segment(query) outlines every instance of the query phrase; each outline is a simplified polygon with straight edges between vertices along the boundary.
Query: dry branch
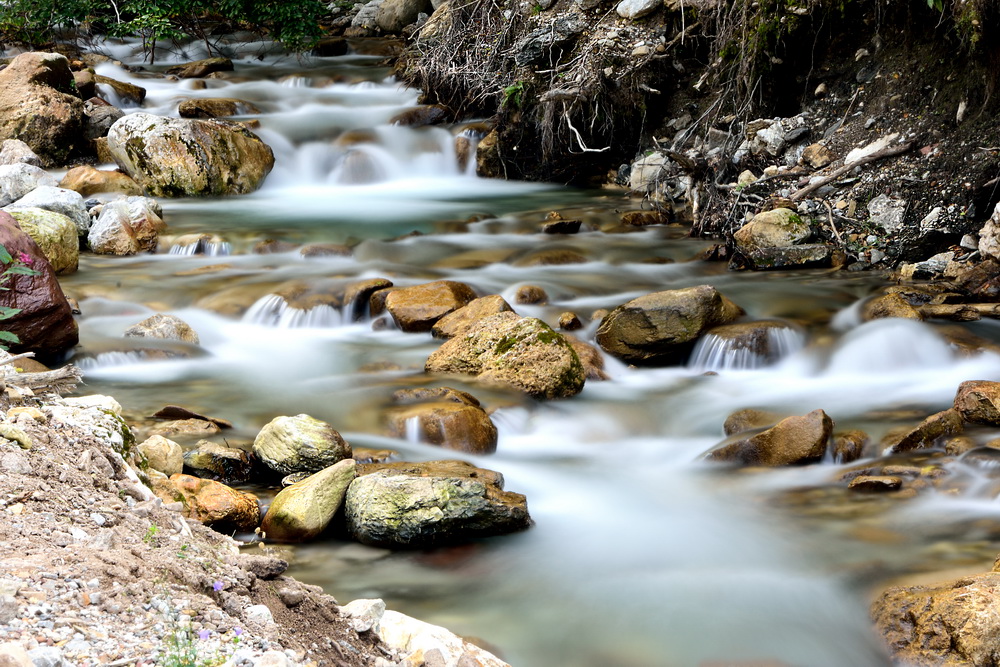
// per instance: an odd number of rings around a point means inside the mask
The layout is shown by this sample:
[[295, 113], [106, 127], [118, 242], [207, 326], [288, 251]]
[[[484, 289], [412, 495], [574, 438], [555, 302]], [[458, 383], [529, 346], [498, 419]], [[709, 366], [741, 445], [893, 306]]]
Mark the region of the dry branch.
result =
[[914, 147], [914, 141], [903, 144], [886, 148], [870, 155], [856, 160], [837, 169], [829, 175], [794, 192], [789, 198], [794, 201], [802, 198], [814, 192], [820, 188], [834, 181], [855, 168], [872, 162], [906, 153]]

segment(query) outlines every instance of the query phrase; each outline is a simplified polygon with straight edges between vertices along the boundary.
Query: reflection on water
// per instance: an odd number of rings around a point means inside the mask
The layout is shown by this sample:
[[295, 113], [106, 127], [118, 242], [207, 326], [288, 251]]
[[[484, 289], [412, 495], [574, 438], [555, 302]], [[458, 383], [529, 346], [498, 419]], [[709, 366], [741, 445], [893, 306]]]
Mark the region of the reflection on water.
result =
[[[880, 278], [822, 271], [730, 275], [723, 266], [689, 260], [706, 246], [677, 227], [622, 230], [615, 210], [629, 205], [616, 193], [582, 192], [541, 185], [480, 180], [458, 166], [449, 129], [389, 127], [388, 118], [416, 103], [417, 91], [403, 89], [362, 57], [320, 59], [313, 69], [290, 60], [239, 60], [233, 80], [213, 79], [204, 91], [181, 82], [135, 77], [105, 64], [100, 72], [148, 87], [147, 110], [170, 115], [185, 97], [236, 97], [261, 107], [261, 134], [275, 150], [278, 165], [262, 191], [237, 199], [164, 202], [170, 234], [215, 234], [228, 252], [173, 251], [130, 258], [86, 257], [64, 287], [81, 300], [81, 357], [89, 392], [112, 392], [133, 415], [147, 415], [169, 402], [235, 421], [232, 440], [249, 440], [273, 415], [307, 413], [330, 422], [356, 446], [389, 447], [414, 460], [455, 456], [410, 438], [386, 439], [383, 410], [400, 387], [427, 384], [422, 365], [439, 341], [345, 318], [336, 304], [294, 308], [277, 293], [290, 281], [339, 286], [380, 276], [402, 286], [443, 278], [465, 281], [480, 294], [500, 293], [511, 302], [522, 284], [545, 288], [549, 302], [515, 309], [555, 325], [561, 313], [572, 310], [586, 324], [579, 337], [593, 340], [592, 313], [652, 291], [711, 283], [748, 312], [747, 319], [784, 319], [768, 363], [736, 356], [718, 344], [688, 368], [635, 369], [607, 359], [608, 382], [592, 382], [574, 399], [541, 404], [509, 392], [450, 379], [446, 384], [472, 392], [491, 410], [500, 435], [495, 456], [463, 458], [504, 473], [509, 489], [526, 494], [536, 525], [527, 533], [430, 553], [389, 553], [331, 540], [296, 548], [294, 574], [324, 586], [340, 599], [381, 596], [394, 608], [491, 642], [514, 665], [696, 665], [703, 661], [774, 661], [809, 666], [880, 665], [886, 662], [868, 628], [864, 587], [898, 573], [984, 563], [1000, 541], [997, 531], [964, 532], [971, 521], [997, 521], [1000, 510], [981, 482], [986, 464], [958, 463], [972, 479], [964, 496], [928, 495], [909, 504], [883, 500], [852, 504], [831, 484], [841, 467], [832, 465], [749, 474], [708, 468], [699, 457], [719, 440], [726, 415], [748, 406], [796, 415], [821, 407], [843, 428], [866, 428], [876, 440], [894, 424], [871, 415], [905, 408], [925, 414], [948, 407], [959, 381], [1000, 378], [1000, 356], [960, 357], [929, 324], [889, 321], [860, 324], [852, 310]], [[200, 334], [200, 354], [152, 360], [123, 345], [123, 330], [158, 310], [180, 316]], [[579, 235], [542, 235], [538, 226], [554, 208], [583, 222]], [[303, 257], [297, 247], [317, 243], [347, 244], [352, 254]], [[550, 248], [577, 253], [576, 264], [533, 263], [533, 254]], [[269, 239], [288, 242], [296, 249], [253, 255], [255, 244]], [[994, 324], [977, 324], [979, 334], [1000, 340]]]

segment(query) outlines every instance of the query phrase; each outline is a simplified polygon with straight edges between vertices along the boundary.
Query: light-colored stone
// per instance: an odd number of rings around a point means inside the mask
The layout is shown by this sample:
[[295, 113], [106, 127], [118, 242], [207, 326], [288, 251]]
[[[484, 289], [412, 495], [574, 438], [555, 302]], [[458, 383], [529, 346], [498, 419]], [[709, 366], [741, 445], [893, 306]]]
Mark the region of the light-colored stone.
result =
[[404, 331], [410, 332], [429, 331], [439, 319], [467, 305], [476, 298], [475, 292], [464, 283], [445, 280], [403, 288], [397, 288], [388, 293], [385, 302], [386, 309], [400, 328]]
[[76, 225], [71, 219], [59, 213], [39, 208], [9, 208], [8, 212], [12, 215], [21, 227], [37, 244], [57, 275], [68, 275], [77, 271], [79, 260], [79, 245]]
[[168, 476], [181, 473], [183, 469], [183, 451], [179, 444], [160, 435], [153, 435], [138, 446], [139, 452], [145, 456], [150, 468], [162, 472]]
[[481, 319], [503, 312], [514, 312], [511, 307], [500, 295], [490, 295], [475, 299], [463, 307], [448, 314], [440, 319], [432, 326], [431, 331], [436, 338], [451, 338], [462, 333]]
[[651, 192], [665, 176], [669, 160], [665, 155], [659, 152], [654, 152], [633, 163], [630, 169], [629, 186], [631, 190], [642, 193]]
[[166, 503], [179, 501], [183, 503], [185, 516], [221, 530], [232, 529], [253, 531], [260, 523], [260, 511], [257, 498], [252, 494], [237, 490], [215, 481], [176, 473], [166, 480], [161, 479], [153, 480], [153, 492]]
[[786, 208], [779, 208], [757, 214], [747, 223], [734, 233], [733, 238], [738, 249], [745, 253], [758, 249], [781, 247], [786, 247], [799, 244], [808, 239], [812, 232], [808, 222], [801, 217], [797, 212]]
[[9, 165], [0, 165], [0, 207], [5, 207], [20, 199], [38, 187], [47, 186], [56, 186], [57, 180], [39, 167], [30, 164], [17, 162]]
[[0, 165], [10, 165], [22, 163], [40, 167], [42, 166], [40, 158], [31, 149], [26, 143], [17, 139], [5, 139], [0, 146]]
[[133, 196], [139, 196], [144, 194], [141, 186], [129, 176], [117, 170], [100, 170], [88, 165], [71, 168], [58, 184], [60, 188], [66, 188], [77, 192], [85, 197], [101, 193], [115, 193]]
[[78, 236], [86, 235], [91, 223], [87, 209], [84, 205], [84, 197], [74, 190], [52, 186], [41, 186], [36, 188], [8, 206], [7, 210], [19, 208], [39, 208], [58, 213], [70, 218], [75, 224]]
[[263, 427], [256, 437], [253, 446], [254, 453], [269, 467], [286, 475], [298, 472], [317, 472], [351, 456], [351, 447], [331, 425], [305, 414], [277, 417]]
[[410, 664], [431, 663], [426, 658], [435, 653], [440, 656], [441, 664], [458, 667], [509, 667], [506, 663], [484, 649], [464, 640], [445, 628], [421, 621], [392, 610], [386, 610], [381, 616], [376, 631], [384, 643], [404, 655]]
[[880, 194], [869, 202], [867, 208], [870, 218], [870, 222], [884, 231], [891, 234], [900, 231], [904, 225], [904, 218], [908, 205], [905, 200], [893, 198], [885, 194]]
[[160, 215], [160, 207], [155, 200], [145, 197], [127, 197], [104, 204], [88, 235], [88, 243], [92, 251], [99, 254], [130, 255], [140, 252], [155, 252], [158, 244], [159, 234], [167, 228]]
[[173, 315], [157, 313], [130, 327], [124, 333], [124, 337], [149, 338], [180, 341], [196, 345], [200, 343], [198, 335], [187, 323]]
[[353, 459], [345, 459], [282, 490], [275, 496], [263, 520], [262, 529], [268, 542], [302, 542], [312, 540], [323, 532], [342, 504], [348, 488], [355, 478], [355, 463]]
[[996, 259], [1000, 259], [1000, 202], [995, 207], [991, 216], [984, 226], [980, 229], [979, 236], [978, 248], [982, 255]]
[[615, 6], [616, 13], [623, 18], [633, 20], [642, 18], [652, 13], [662, 6], [662, 0], [622, 0]]

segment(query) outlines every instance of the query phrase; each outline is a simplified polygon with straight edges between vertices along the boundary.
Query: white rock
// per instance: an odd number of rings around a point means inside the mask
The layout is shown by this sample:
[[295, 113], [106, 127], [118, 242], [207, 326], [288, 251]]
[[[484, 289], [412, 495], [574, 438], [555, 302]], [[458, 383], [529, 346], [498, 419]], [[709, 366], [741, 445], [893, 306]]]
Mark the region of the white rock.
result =
[[982, 255], [1000, 259], [1000, 203], [998, 203], [991, 217], [980, 231], [979, 238], [978, 249]]
[[122, 412], [122, 406], [111, 396], [95, 394], [87, 396], [68, 398], [63, 398], [62, 403], [66, 405], [82, 408], [96, 408], [100, 410], [108, 410], [120, 416]]
[[248, 606], [245, 611], [245, 618], [247, 622], [266, 626], [274, 623], [274, 618], [269, 608], [264, 604]]
[[27, 144], [22, 141], [15, 139], [9, 139], [3, 141], [0, 151], [0, 165], [10, 165], [22, 163], [40, 167], [42, 163], [40, 159]]
[[9, 165], [0, 165], [0, 207], [6, 206], [20, 199], [38, 187], [45, 186], [56, 186], [59, 181], [39, 167], [30, 164], [18, 163]]
[[869, 202], [868, 207], [871, 223], [889, 233], [894, 233], [903, 227], [907, 204], [905, 200], [892, 198], [887, 195], [883, 194], [874, 198]]
[[377, 628], [386, 609], [384, 601], [380, 599], [358, 599], [339, 608], [342, 613], [352, 617], [352, 625], [357, 632], [365, 632], [373, 628]]
[[42, 186], [36, 188], [11, 204], [7, 209], [22, 208], [39, 208], [62, 214], [73, 221], [76, 227], [78, 236], [86, 235], [89, 229], [91, 221], [82, 196], [77, 192], [68, 189], [51, 186]]
[[380, 623], [376, 632], [385, 644], [407, 656], [416, 654], [422, 655], [434, 650], [440, 651], [447, 666], [468, 663], [477, 664], [483, 667], [509, 667], [506, 663], [487, 651], [464, 640], [445, 628], [420, 621], [395, 611], [388, 610], [384, 612]]
[[938, 206], [932, 209], [920, 222], [920, 227], [922, 231], [928, 231], [939, 227], [938, 222], [941, 216], [944, 211], [943, 207]]
[[53, 646], [44, 646], [28, 651], [28, 654], [34, 667], [61, 667], [65, 664], [61, 650]]
[[659, 152], [654, 152], [634, 162], [630, 168], [629, 187], [636, 192], [650, 192], [655, 187], [664, 174], [668, 159], [665, 155]]
[[863, 147], [855, 149], [849, 152], [844, 160], [844, 164], [849, 164], [863, 158], [874, 154], [888, 147], [899, 138], [899, 133], [892, 133], [881, 138]]
[[619, 16], [628, 19], [636, 19], [641, 18], [650, 14], [660, 7], [662, 0], [622, 0], [616, 7], [616, 11]]
[[275, 650], [271, 650], [266, 652], [254, 661], [254, 667], [288, 667], [290, 663], [287, 656], [283, 653]]

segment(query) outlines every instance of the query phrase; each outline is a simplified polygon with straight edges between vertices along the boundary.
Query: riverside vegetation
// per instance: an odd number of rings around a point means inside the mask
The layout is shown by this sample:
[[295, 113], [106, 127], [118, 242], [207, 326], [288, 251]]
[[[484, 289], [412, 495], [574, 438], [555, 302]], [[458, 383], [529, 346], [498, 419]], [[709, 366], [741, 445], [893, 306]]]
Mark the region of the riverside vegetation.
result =
[[[0, 600], [4, 657], [16, 664], [505, 664], [487, 649], [365, 597], [346, 605], [284, 573], [290, 564], [334, 590], [393, 592], [393, 585], [315, 574], [307, 548], [323, 549], [334, 573], [419, 563], [475, 580], [477, 593], [449, 598], [461, 623], [498, 632], [513, 664], [706, 664], [720, 660], [824, 665], [997, 664], [994, 572], [981, 573], [1000, 546], [994, 510], [1000, 405], [1000, 350], [991, 320], [1000, 316], [1000, 160], [993, 117], [994, 4], [661, 2], [436, 3], [377, 0], [364, 4], [264, 3], [5, 3], [0, 28], [11, 55], [0, 74], [0, 238], [11, 282], [0, 298], [12, 353], [31, 352], [56, 371], [11, 356], [5, 368], [0, 531], [7, 545]], [[773, 517], [840, 549], [792, 566]], [[739, 562], [765, 585], [729, 581], [711, 526], [738, 546]], [[488, 182], [501, 177], [601, 186], [596, 195]], [[636, 580], [594, 576], [608, 557], [640, 562]], [[475, 599], [495, 588], [514, 612], [494, 624]], [[439, 607], [433, 593], [410, 582], [394, 592], [405, 605]], [[508, 469], [540, 499], [542, 520], [533, 527], [528, 496], [505, 489]], [[616, 601], [622, 622], [582, 617], [597, 598]], [[710, 621], [704, 590], [716, 592], [732, 614]], [[310, 64], [295, 66], [273, 39], [312, 53]], [[535, 608], [531, 585], [565, 606]], [[961, 570], [943, 585], [908, 576]], [[870, 624], [854, 606], [865, 594], [873, 599]], [[392, 84], [389, 73], [420, 88], [422, 99]], [[136, 402], [127, 409], [95, 387]]]

